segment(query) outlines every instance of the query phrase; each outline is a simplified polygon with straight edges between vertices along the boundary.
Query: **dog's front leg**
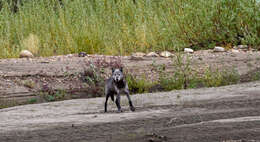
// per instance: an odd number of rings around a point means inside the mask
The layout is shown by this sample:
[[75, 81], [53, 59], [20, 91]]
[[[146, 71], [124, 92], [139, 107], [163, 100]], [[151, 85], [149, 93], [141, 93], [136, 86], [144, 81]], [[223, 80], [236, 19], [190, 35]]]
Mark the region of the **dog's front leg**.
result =
[[118, 110], [118, 112], [122, 112], [120, 102], [120, 94], [118, 93], [116, 97], [116, 103]]
[[122, 112], [120, 102], [120, 93], [118, 89], [116, 89], [117, 94], [115, 103], [116, 103], [118, 110], [118, 112]]
[[124, 91], [128, 99], [130, 108], [131, 111], [135, 111], [135, 107], [133, 105], [131, 100], [129, 91], [128, 86], [124, 89]]

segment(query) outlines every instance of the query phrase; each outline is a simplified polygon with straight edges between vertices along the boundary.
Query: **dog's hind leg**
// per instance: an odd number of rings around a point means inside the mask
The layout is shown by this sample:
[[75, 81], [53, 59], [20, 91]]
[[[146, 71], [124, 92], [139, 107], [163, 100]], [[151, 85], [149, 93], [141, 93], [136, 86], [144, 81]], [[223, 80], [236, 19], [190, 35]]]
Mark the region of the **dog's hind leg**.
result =
[[133, 105], [131, 100], [129, 90], [127, 86], [124, 90], [125, 93], [128, 99], [130, 108], [131, 111], [135, 111], [135, 107]]
[[107, 102], [110, 95], [108, 94], [106, 94], [106, 98], [104, 108], [104, 112], [107, 112]]

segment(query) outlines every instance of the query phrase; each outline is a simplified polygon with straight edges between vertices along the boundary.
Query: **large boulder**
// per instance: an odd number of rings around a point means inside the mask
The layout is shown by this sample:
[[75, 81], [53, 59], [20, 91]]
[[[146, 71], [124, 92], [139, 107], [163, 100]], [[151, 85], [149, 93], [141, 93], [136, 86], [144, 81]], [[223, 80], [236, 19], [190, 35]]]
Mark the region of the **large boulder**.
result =
[[20, 53], [19, 57], [22, 58], [33, 58], [34, 57], [32, 53], [30, 51], [26, 50], [22, 50]]

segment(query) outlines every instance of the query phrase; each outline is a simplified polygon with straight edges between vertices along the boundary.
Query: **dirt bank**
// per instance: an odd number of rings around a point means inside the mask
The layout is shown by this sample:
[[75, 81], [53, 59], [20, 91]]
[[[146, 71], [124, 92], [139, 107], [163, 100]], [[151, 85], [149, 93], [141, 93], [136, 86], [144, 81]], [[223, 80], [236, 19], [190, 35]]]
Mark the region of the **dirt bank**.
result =
[[[159, 73], [155, 69], [161, 66], [165, 66], [166, 72], [172, 72], [174, 69], [171, 58], [153, 57], [145, 57], [141, 60], [132, 60], [131, 57], [117, 57], [98, 55], [91, 55], [84, 57], [77, 57], [77, 55], [67, 55], [63, 56], [59, 56], [43, 58], [42, 57], [30, 59], [4, 59], [0, 60], [0, 103], [3, 107], [15, 105], [26, 102], [31, 101], [33, 102], [32, 98], [36, 98], [39, 97], [41, 91], [47, 86], [54, 90], [61, 90], [73, 94], [65, 99], [97, 97], [94, 92], [90, 93], [86, 90], [90, 87], [85, 81], [80, 78], [80, 74], [84, 72], [84, 68], [87, 66], [86, 62], [96, 62], [100, 63], [120, 60], [126, 69], [138, 76], [146, 75], [146, 78], [152, 80], [157, 78]], [[251, 51], [235, 53], [229, 52], [216, 53], [209, 50], [202, 51], [197, 51], [193, 54], [189, 55], [191, 59], [191, 67], [195, 70], [199, 72], [209, 66], [220, 69], [236, 69], [240, 75], [245, 75], [244, 78], [248, 78], [247, 73], [251, 71], [254, 71], [260, 68], [260, 52], [253, 52]], [[104, 71], [110, 73], [110, 69], [108, 68]]]

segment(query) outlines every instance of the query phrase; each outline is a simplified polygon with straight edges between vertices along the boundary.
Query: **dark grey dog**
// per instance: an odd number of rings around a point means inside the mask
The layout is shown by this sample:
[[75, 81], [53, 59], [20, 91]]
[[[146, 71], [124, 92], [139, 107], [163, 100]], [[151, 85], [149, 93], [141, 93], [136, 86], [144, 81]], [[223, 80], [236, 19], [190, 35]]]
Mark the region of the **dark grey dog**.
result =
[[112, 76], [108, 79], [106, 80], [105, 89], [105, 94], [106, 98], [105, 103], [105, 110], [103, 111], [107, 112], [107, 102], [109, 97], [111, 97], [112, 101], [114, 101], [114, 95], [116, 95], [116, 100], [115, 102], [117, 106], [118, 110], [118, 112], [122, 112], [120, 104], [120, 93], [122, 92], [126, 94], [129, 102], [130, 109], [131, 111], [135, 111], [135, 107], [134, 107], [130, 98], [129, 93], [128, 85], [124, 77], [123, 72], [123, 68], [121, 67], [116, 69], [112, 68]]

